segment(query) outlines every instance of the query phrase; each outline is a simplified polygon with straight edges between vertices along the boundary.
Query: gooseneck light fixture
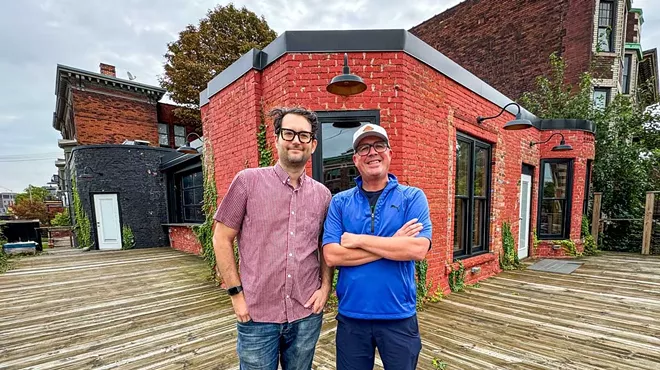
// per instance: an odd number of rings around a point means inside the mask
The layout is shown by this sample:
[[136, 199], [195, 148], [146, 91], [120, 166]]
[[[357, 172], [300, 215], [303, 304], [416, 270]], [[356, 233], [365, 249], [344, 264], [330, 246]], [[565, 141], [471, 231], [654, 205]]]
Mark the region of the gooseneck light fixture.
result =
[[190, 132], [186, 137], [186, 144], [178, 148], [177, 151], [178, 152], [186, 154], [198, 154], [198, 151], [194, 148], [192, 148], [191, 143], [192, 142], [188, 140], [191, 135], [196, 135], [198, 139], [202, 139], [201, 138], [197, 133], [193, 132]]
[[569, 151], [573, 149], [571, 145], [566, 144], [563, 134], [557, 132], [557, 133], [552, 134], [547, 140], [540, 142], [530, 142], [530, 148], [535, 145], [538, 144], [542, 144], [546, 143], [556, 135], [560, 135], [561, 136], [561, 140], [559, 145], [554, 146], [551, 150], [554, 151]]
[[367, 89], [366, 85], [363, 81], [361, 77], [350, 73], [350, 70], [348, 64], [348, 56], [346, 52], [344, 55], [344, 61], [343, 74], [334, 77], [328, 85], [327, 84], [326, 90], [332, 94], [344, 96], [348, 96], [361, 93]]
[[530, 120], [521, 118], [521, 107], [517, 103], [513, 102], [508, 104], [503, 107], [499, 114], [491, 117], [480, 117], [482, 116], [477, 117], [477, 123], [482, 124], [486, 120], [496, 118], [500, 116], [509, 106], [514, 105], [518, 108], [518, 112], [515, 119], [506, 123], [503, 128], [506, 130], [520, 130], [529, 128], [533, 127], [533, 126]]

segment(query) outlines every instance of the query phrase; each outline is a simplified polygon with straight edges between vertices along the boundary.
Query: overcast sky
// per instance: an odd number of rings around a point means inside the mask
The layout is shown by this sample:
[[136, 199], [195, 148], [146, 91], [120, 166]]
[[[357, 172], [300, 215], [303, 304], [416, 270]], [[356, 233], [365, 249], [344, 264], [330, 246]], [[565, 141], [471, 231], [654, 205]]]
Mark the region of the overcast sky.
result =
[[[3, 2], [0, 19], [0, 191], [22, 191], [28, 184], [45, 185], [56, 171], [55, 160], [63, 154], [56, 144], [61, 134], [52, 128], [52, 116], [55, 106], [55, 73], [57, 63], [96, 72], [100, 62], [116, 65], [118, 78], [126, 78], [127, 70], [137, 77], [137, 82], [158, 85], [157, 77], [163, 73], [162, 67], [167, 43], [176, 40], [178, 32], [190, 23], [196, 24], [209, 9], [222, 2], [198, 0], [118, 0], [108, 1], [86, 0], [22, 0]], [[245, 6], [256, 13], [264, 16], [271, 27], [279, 34], [286, 30], [325, 29], [363, 29], [388, 28], [407, 29], [460, 2], [459, 0], [419, 0], [402, 2], [398, 0], [244, 0], [233, 2], [238, 7]], [[642, 45], [645, 50], [660, 46], [660, 2], [656, 0], [634, 0], [633, 6], [644, 9], [645, 23], [643, 27]]]

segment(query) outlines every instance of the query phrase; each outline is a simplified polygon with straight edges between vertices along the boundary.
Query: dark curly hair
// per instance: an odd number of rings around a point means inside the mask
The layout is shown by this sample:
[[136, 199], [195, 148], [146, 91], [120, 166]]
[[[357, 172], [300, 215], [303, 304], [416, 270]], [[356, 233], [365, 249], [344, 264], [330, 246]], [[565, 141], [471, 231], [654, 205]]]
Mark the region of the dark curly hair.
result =
[[274, 131], [276, 135], [279, 135], [282, 125], [282, 121], [284, 117], [288, 114], [294, 114], [302, 116], [307, 119], [311, 126], [311, 131], [316, 138], [319, 125], [318, 117], [314, 112], [301, 107], [281, 107], [279, 108], [274, 108], [269, 112], [269, 116], [273, 117], [274, 123]]

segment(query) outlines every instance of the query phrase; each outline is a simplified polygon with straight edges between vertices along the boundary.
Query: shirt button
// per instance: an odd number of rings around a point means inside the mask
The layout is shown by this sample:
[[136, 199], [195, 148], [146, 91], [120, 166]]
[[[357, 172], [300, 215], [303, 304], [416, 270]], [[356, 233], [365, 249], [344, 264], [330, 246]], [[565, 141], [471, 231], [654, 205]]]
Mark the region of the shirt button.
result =
[[295, 233], [292, 231], [289, 233], [292, 235]]
[[289, 299], [289, 295], [286, 295], [286, 298]]
[[294, 210], [293, 212], [292, 210], [291, 214], [295, 214]]
[[289, 256], [292, 256], [292, 253], [289, 253]]
[[288, 276], [287, 274], [288, 278], [292, 278], [291, 277], [290, 273]]

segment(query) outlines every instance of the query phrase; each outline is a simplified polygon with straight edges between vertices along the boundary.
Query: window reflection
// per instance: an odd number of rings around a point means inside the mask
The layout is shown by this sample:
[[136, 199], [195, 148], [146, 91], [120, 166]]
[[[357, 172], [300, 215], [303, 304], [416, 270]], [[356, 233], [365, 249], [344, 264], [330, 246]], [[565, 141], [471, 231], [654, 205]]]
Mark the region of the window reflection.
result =
[[353, 162], [352, 157], [354, 152], [352, 146], [353, 134], [363, 125], [370, 122], [360, 122], [360, 127], [342, 128], [336, 127], [331, 123], [326, 123], [322, 124], [322, 130], [323, 182], [333, 195], [341, 191], [346, 190], [355, 186], [355, 179], [359, 174]]

